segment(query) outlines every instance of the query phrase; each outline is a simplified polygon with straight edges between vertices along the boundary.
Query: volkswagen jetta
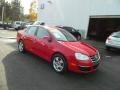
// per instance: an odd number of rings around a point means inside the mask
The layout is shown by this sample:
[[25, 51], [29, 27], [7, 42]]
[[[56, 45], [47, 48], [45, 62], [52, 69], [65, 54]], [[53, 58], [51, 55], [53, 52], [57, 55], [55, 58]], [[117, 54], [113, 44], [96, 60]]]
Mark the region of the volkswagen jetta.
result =
[[91, 72], [96, 70], [100, 62], [100, 56], [98, 50], [97, 50], [93, 47], [81, 41], [76, 40], [76, 38], [71, 34], [65, 30], [58, 28], [60, 29], [53, 27], [36, 25], [32, 25], [30, 26], [24, 30], [18, 31], [17, 35], [18, 49], [19, 51], [23, 53], [23, 52], [28, 51], [41, 57], [45, 60], [51, 63], [53, 68], [56, 72], [61, 73], [65, 72], [68, 70], [77, 72], [82, 73], [86, 73]]

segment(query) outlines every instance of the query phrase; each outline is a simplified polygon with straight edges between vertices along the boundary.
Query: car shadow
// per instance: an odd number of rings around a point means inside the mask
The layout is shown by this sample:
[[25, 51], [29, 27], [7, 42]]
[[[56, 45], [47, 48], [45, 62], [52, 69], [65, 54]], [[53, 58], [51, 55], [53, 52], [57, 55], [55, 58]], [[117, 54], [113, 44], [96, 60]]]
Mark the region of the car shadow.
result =
[[[34, 55], [30, 53], [28, 53], [22, 54], [17, 51], [14, 51], [10, 53], [2, 60], [3, 65], [4, 65], [6, 77], [7, 83], [9, 90], [35, 90], [33, 89], [28, 89], [26, 88], [30, 88], [29, 83], [30, 81], [32, 86], [32, 82], [31, 81], [33, 80], [33, 76], [34, 77], [36, 81], [38, 76], [38, 79], [40, 75], [46, 71], [45, 68], [49, 71], [52, 71], [51, 67], [50, 69], [50, 65], [49, 63]], [[26, 82], [28, 86], [27, 87], [23, 85], [27, 85], [25, 84]], [[35, 74], [36, 72], [36, 76]]]
[[[60, 89], [69, 90], [73, 90], [76, 88], [86, 89], [93, 88], [92, 90], [95, 89], [100, 88], [103, 86], [104, 86], [103, 89], [107, 88], [103, 85], [106, 84], [110, 86], [109, 88], [112, 88], [113, 86], [110, 82], [111, 78], [109, 75], [108, 71], [104, 70], [103, 66], [101, 64], [98, 70], [94, 72], [86, 74], [80, 74], [72, 72], [68, 72], [64, 74], [59, 74], [54, 71], [51, 67], [51, 64], [43, 60], [43, 59], [36, 56], [30, 53], [28, 53], [22, 54], [17, 51], [14, 51], [10, 53], [2, 60], [3, 65], [4, 65], [7, 82], [7, 83], [9, 90], [46, 90], [62, 90]], [[87, 85], [88, 87], [85, 86]]]

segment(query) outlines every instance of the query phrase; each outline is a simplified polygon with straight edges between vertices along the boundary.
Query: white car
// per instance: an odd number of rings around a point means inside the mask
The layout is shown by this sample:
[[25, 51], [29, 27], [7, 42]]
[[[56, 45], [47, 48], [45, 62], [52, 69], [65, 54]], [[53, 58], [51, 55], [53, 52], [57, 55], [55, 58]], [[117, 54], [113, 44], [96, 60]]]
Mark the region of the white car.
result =
[[112, 48], [115, 48], [120, 49], [120, 30], [119, 32], [115, 32], [113, 33], [107, 38], [106, 43], [106, 49], [109, 50]]
[[21, 29], [22, 25], [23, 22], [21, 21], [15, 21], [13, 24], [13, 28], [16, 30]]

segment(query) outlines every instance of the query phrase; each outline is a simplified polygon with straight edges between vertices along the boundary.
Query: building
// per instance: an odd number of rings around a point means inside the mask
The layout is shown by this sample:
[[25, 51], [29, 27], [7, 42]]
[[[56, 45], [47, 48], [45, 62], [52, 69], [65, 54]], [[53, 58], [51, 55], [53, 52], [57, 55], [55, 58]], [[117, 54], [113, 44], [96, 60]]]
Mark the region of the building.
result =
[[52, 25], [63, 25], [72, 26], [78, 29], [79, 29], [82, 34], [82, 35], [85, 39], [88, 35], [89, 36], [95, 35], [100, 38], [105, 38], [111, 33], [117, 30], [120, 26], [120, 0], [73, 0], [38, 0], [38, 20], [40, 20]]

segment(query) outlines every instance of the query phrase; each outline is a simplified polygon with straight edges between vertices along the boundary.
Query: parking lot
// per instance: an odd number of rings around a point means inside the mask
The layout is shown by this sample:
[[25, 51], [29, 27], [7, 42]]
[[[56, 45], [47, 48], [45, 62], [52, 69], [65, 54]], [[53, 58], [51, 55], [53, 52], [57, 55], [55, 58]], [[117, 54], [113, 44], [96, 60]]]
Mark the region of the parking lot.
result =
[[0, 39], [0, 90], [120, 90], [120, 52], [115, 50], [109, 52], [105, 50], [104, 42], [97, 41], [91, 40], [83, 40], [86, 42], [92, 45], [98, 49], [100, 53], [102, 61], [101, 60], [101, 64], [99, 67], [97, 71], [91, 73], [85, 74], [80, 74], [72, 72], [69, 72], [65, 74], [59, 74], [55, 72], [54, 71], [51, 67], [50, 64], [44, 61], [40, 58], [36, 56], [29, 53], [22, 54], [17, 51], [17, 45], [15, 37], [16, 31], [9, 32], [5, 31], [6, 32], [9, 34], [7, 36], [9, 37], [13, 36], [15, 38], [4, 38], [4, 34]]

